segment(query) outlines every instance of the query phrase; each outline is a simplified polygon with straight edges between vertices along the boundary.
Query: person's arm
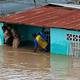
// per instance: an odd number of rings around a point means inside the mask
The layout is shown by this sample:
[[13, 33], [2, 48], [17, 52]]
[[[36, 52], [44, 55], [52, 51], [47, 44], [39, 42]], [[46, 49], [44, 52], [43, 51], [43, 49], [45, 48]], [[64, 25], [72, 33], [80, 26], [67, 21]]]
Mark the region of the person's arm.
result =
[[36, 39], [34, 39], [34, 52], [36, 52], [38, 47], [38, 43]]
[[47, 35], [41, 32], [39, 34], [41, 35], [44, 41], [47, 39]]

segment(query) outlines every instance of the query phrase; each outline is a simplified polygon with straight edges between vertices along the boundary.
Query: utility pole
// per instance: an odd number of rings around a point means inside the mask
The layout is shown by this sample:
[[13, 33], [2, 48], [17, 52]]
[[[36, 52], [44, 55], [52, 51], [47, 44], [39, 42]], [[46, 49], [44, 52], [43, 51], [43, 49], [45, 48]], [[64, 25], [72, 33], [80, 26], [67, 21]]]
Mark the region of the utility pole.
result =
[[45, 0], [46, 3], [48, 3], [48, 0]]
[[32, 0], [34, 1], [35, 8], [37, 4], [36, 5], [36, 0]]
[[[35, 0], [33, 0], [35, 7], [37, 6], [37, 1]], [[45, 3], [48, 3], [48, 0], [45, 0]]]

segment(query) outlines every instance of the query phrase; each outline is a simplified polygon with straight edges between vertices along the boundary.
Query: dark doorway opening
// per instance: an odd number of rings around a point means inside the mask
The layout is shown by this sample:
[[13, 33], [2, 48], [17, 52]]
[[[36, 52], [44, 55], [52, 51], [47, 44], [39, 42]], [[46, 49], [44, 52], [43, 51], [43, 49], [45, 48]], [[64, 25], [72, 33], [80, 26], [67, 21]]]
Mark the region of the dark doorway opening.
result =
[[[19, 48], [24, 48], [22, 47], [26, 48], [30, 48], [34, 49], [34, 42], [32, 34], [39, 32], [41, 32], [46, 35], [46, 40], [48, 44], [48, 50], [46, 51], [50, 52], [50, 28], [45, 28], [36, 26], [24, 25], [19, 24], [21, 25], [17, 24], [8, 24], [6, 25], [12, 29], [13, 28], [15, 28], [17, 32], [19, 35], [20, 41]], [[41, 49], [40, 48], [40, 50], [41, 50]]]

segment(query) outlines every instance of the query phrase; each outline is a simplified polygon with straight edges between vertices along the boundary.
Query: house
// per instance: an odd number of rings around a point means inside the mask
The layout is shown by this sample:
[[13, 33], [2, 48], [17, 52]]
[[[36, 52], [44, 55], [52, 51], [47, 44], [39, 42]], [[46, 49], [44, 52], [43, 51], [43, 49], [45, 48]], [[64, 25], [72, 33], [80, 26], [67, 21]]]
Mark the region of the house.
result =
[[[31, 40], [32, 42], [32, 33], [34, 32], [41, 31], [43, 28], [51, 30], [50, 31], [50, 53], [52, 54], [69, 55], [74, 55], [74, 51], [78, 51], [75, 53], [79, 53], [80, 48], [79, 50], [80, 45], [79, 47], [80, 35], [80, 30], [79, 32], [80, 28], [80, 10], [75, 8], [71, 8], [62, 6], [58, 6], [49, 4], [49, 5], [44, 6], [37, 8], [36, 8], [26, 11], [19, 13], [14, 14], [4, 18], [0, 18], [0, 22], [1, 22], [12, 25], [13, 24], [18, 30], [22, 38], [22, 40]], [[76, 49], [78, 50], [75, 50]]]
[[4, 36], [3, 38], [4, 34], [3, 36], [3, 30], [2, 29], [3, 23], [0, 23], [0, 45], [3, 45], [4, 43]]

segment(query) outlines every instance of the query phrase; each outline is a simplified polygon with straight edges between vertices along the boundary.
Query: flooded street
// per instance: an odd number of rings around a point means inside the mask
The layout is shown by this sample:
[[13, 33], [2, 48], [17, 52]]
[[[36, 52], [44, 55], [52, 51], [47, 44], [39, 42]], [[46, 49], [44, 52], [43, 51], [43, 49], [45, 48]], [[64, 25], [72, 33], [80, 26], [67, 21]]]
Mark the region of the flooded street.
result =
[[53, 77], [52, 75], [52, 80], [80, 80], [80, 57], [74, 56], [68, 56], [58, 55], [54, 55], [50, 57], [52, 58], [51, 61], [51, 70]]
[[0, 48], [0, 80], [80, 80], [80, 57], [65, 56], [59, 55], [53, 55], [53, 56], [48, 53], [39, 51], [39, 52], [34, 53], [32, 49], [30, 48], [25, 48], [13, 49], [10, 47], [3, 47], [5, 48]]
[[4, 48], [4, 52], [1, 48], [0, 53], [0, 80], [51, 80], [50, 67], [50, 61], [49, 59], [50, 57], [48, 53], [33, 53], [33, 51], [29, 49], [27, 50], [26, 48], [22, 49], [24, 48], [19, 49], [15, 50], [17, 49], [8, 48]]

